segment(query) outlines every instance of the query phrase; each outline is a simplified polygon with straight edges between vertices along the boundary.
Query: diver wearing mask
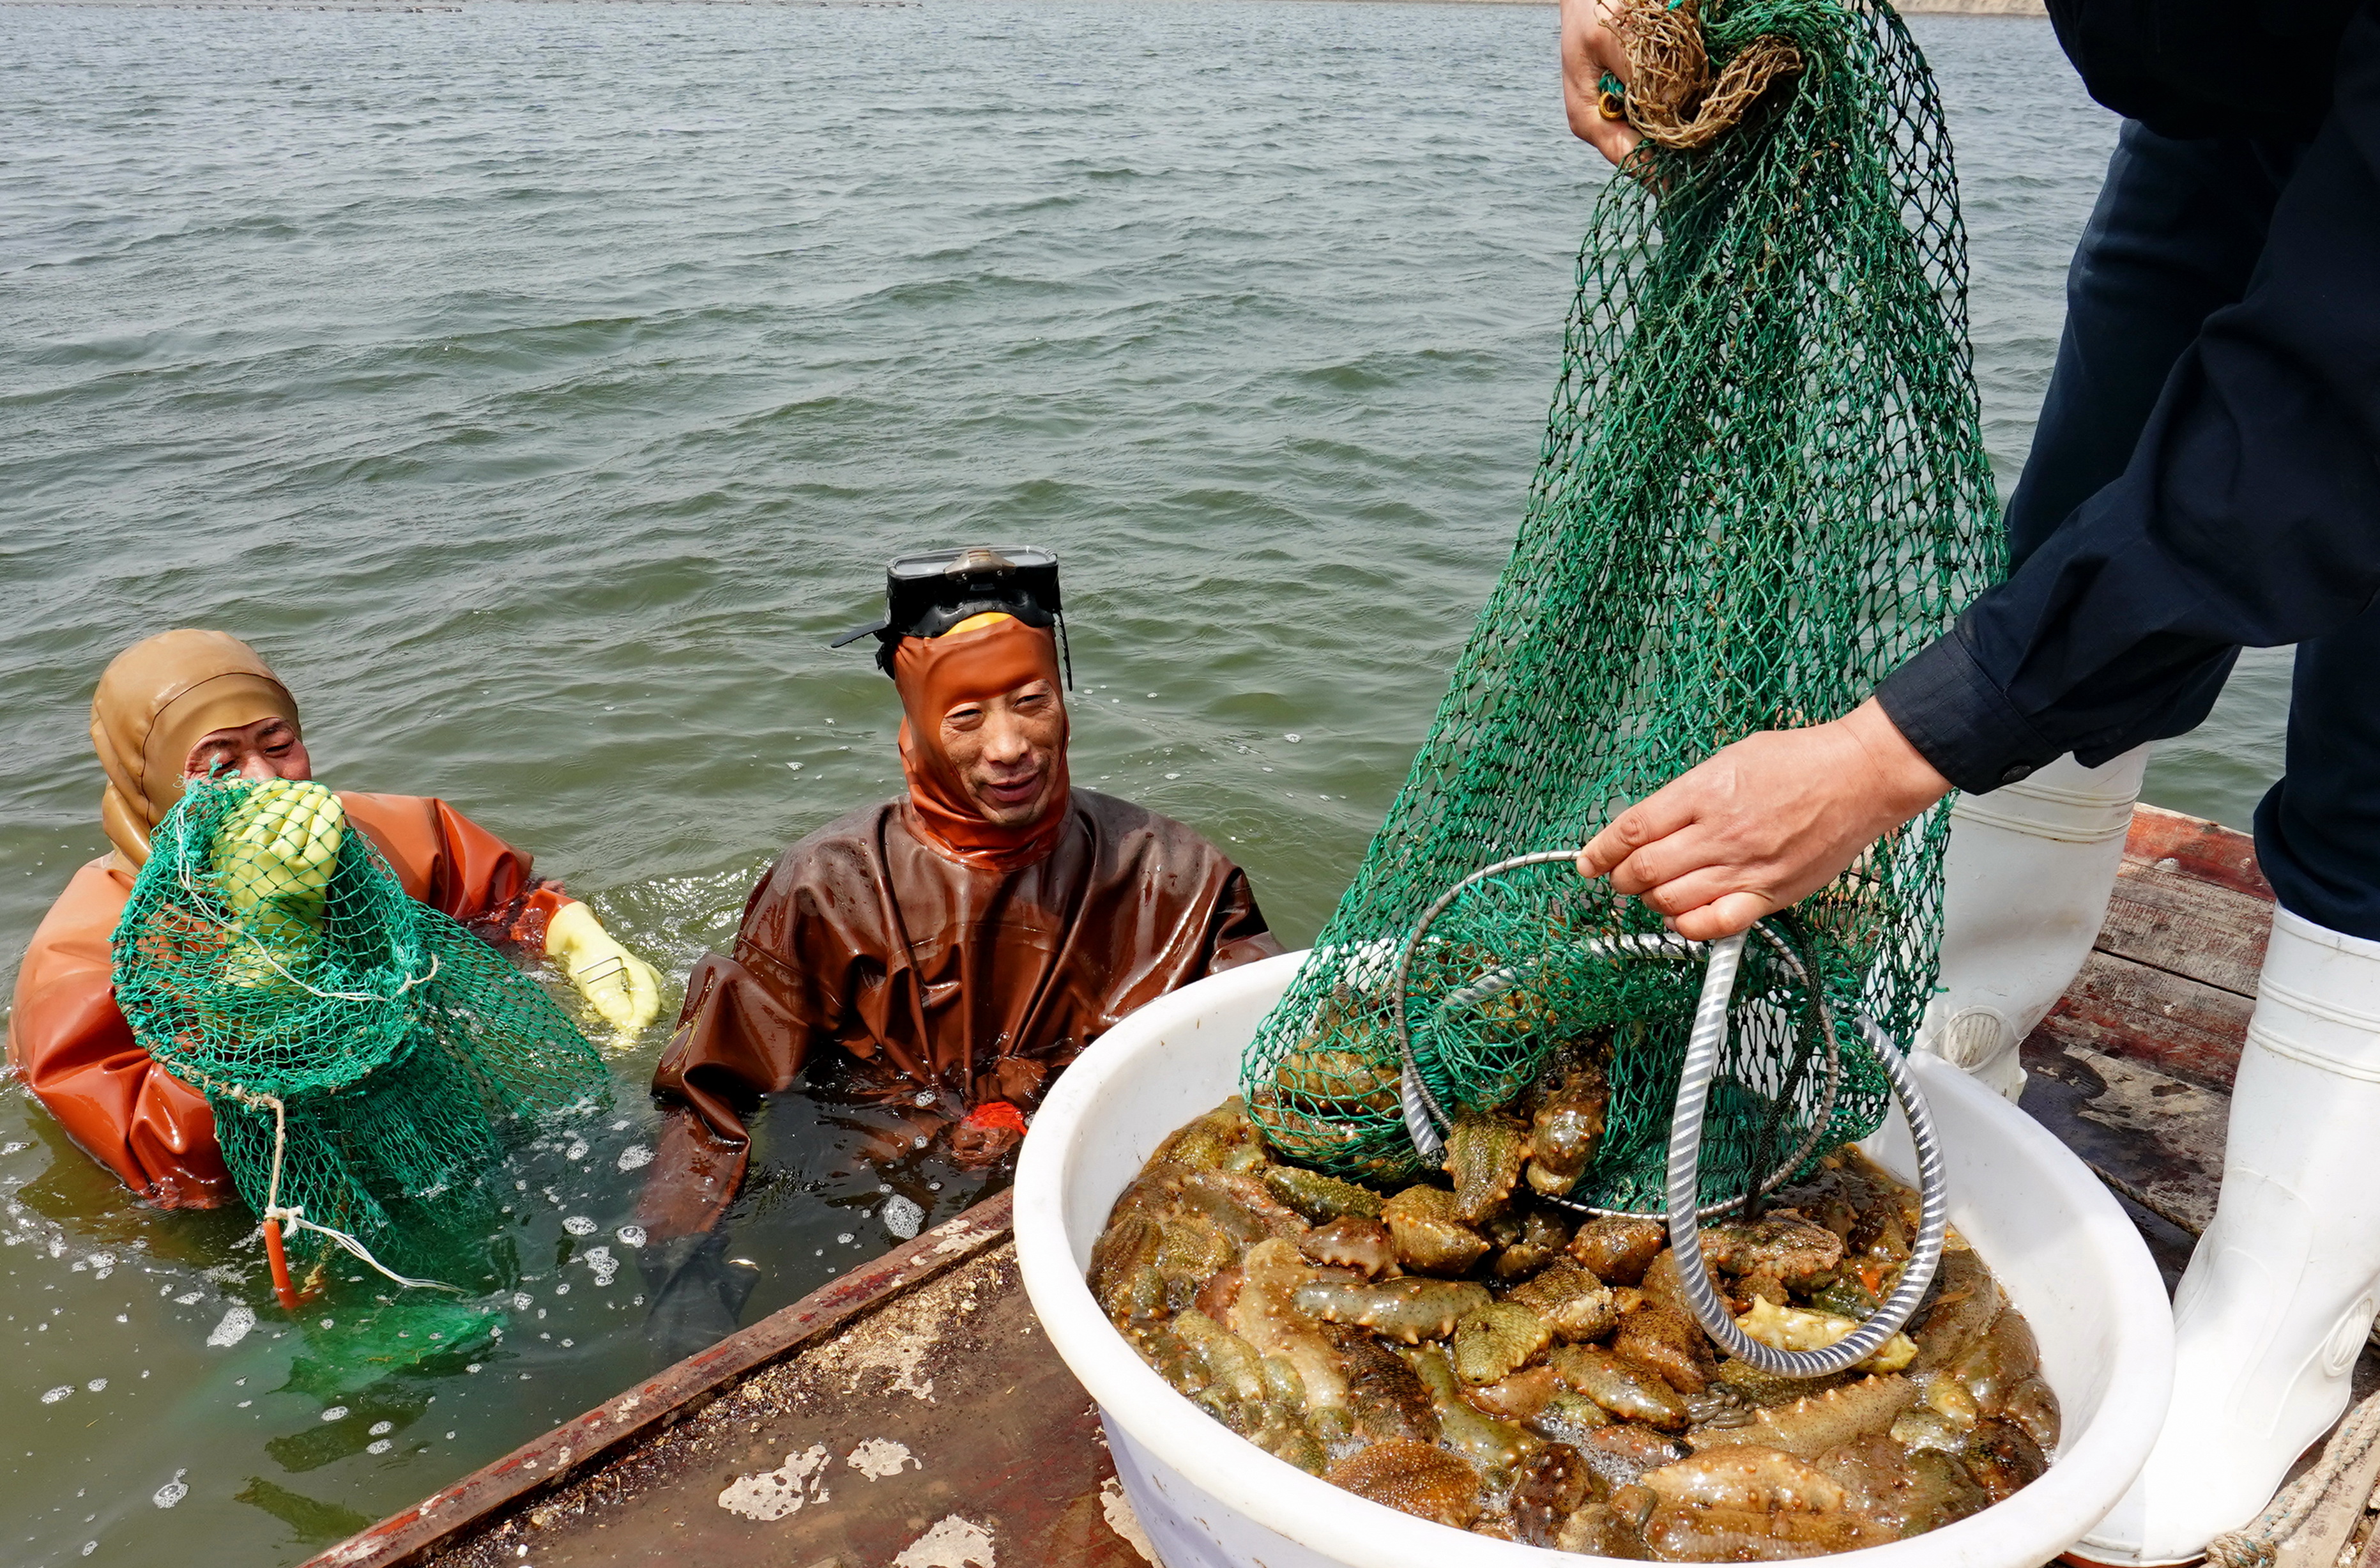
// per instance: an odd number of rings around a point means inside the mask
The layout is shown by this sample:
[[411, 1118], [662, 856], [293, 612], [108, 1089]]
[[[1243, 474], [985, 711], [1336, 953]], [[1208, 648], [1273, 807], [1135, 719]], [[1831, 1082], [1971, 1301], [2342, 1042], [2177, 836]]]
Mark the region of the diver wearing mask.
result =
[[1024, 1117], [1067, 1063], [1127, 1013], [1186, 983], [1280, 952], [1242, 869], [1195, 831], [1138, 806], [1069, 784], [1057, 560], [1039, 550], [972, 548], [892, 562], [887, 619], [837, 639], [879, 638], [878, 662], [899, 689], [905, 796], [851, 812], [791, 846], [753, 890], [732, 953], [707, 954], [693, 969], [678, 1027], [655, 1075], [654, 1092], [672, 1109], [638, 1217], [654, 1239], [641, 1258], [655, 1303], [649, 1334], [662, 1348], [687, 1352], [731, 1331], [751, 1284], [751, 1270], [729, 1268], [719, 1219], [744, 1178], [750, 1145], [739, 1105], [790, 1086], [818, 1051], [844, 1052], [859, 1095], [967, 1112], [951, 1132], [953, 1153], [972, 1164], [996, 1161], [1024, 1135]]

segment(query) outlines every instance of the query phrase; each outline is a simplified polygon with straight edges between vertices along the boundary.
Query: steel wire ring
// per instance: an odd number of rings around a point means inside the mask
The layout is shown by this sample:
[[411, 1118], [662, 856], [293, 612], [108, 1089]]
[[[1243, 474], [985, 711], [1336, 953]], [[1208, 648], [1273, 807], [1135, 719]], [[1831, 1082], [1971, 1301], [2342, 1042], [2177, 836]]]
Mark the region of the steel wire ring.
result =
[[[1431, 924], [1468, 888], [1489, 878], [1524, 867], [1575, 860], [1579, 849], [1533, 852], [1485, 866], [1451, 886], [1425, 911], [1401, 950], [1392, 982], [1392, 1004], [1401, 1057], [1400, 1107], [1408, 1136], [1427, 1162], [1442, 1159], [1444, 1139], [1438, 1129], [1451, 1125], [1451, 1117], [1427, 1085], [1415, 1051], [1406, 1007], [1410, 966]], [[1696, 1218], [1708, 1220], [1732, 1211], [1784, 1185], [1809, 1157], [1831, 1119], [1840, 1091], [1841, 1070], [1839, 1039], [1822, 989], [1794, 949], [1763, 921], [1762, 933], [1803, 981], [1819, 1018], [1826, 1043], [1828, 1074], [1822, 1104], [1801, 1145], [1747, 1194], [1700, 1206]], [[1702, 954], [1710, 944], [1663, 932], [1617, 933], [1591, 939], [1584, 945], [1589, 953], [1637, 953], [1682, 960]], [[1471, 1004], [1517, 984], [1519, 973], [1508, 966], [1449, 994], [1439, 1005]], [[1669, 1222], [1669, 1210], [1633, 1210], [1606, 1208], [1541, 1193], [1540, 1200], [1588, 1216]]]
[[1670, 1235], [1684, 1295], [1699, 1324], [1722, 1349], [1763, 1372], [1792, 1378], [1816, 1378], [1850, 1367], [1874, 1355], [1913, 1314], [1936, 1273], [1948, 1227], [1948, 1203], [1940, 1149], [1928, 1108], [1900, 1050], [1863, 1011], [1854, 1014], [1876, 1055], [1908, 1122], [1918, 1165], [1920, 1228], [1895, 1289], [1883, 1304], [1836, 1343], [1813, 1351], [1784, 1351], [1749, 1338], [1736, 1323], [1703, 1263], [1694, 1200], [1698, 1195], [1702, 1126], [1720, 1047], [1727, 1034], [1727, 1009], [1745, 939], [1741, 933], [1714, 944], [1682, 1076], [1668, 1159]]
[[[1709, 960], [1681, 1077], [1669, 1149], [1667, 1207], [1658, 1215], [1609, 1210], [1558, 1198], [1550, 1200], [1573, 1210], [1666, 1222], [1687, 1302], [1704, 1331], [1732, 1356], [1772, 1375], [1813, 1379], [1849, 1367], [1875, 1354], [1913, 1314], [1936, 1273], [1948, 1227], [1948, 1202], [1941, 1155], [1929, 1110], [1899, 1048], [1863, 1010], [1852, 1015], [1867, 1039], [1910, 1126], [1918, 1169], [1921, 1223], [1909, 1259], [1888, 1300], [1835, 1344], [1807, 1352], [1779, 1350], [1744, 1335], [1719, 1295], [1702, 1259], [1698, 1223], [1774, 1189], [1806, 1158], [1831, 1118], [1840, 1079], [1840, 1045], [1822, 986], [1790, 944], [1765, 919], [1753, 926], [1801, 977], [1828, 1040], [1828, 1075], [1824, 1111], [1791, 1158], [1750, 1195], [1698, 1207], [1702, 1134], [1709, 1090], [1728, 1032], [1728, 1011], [1748, 932], [1706, 944], [1666, 933], [1622, 934], [1592, 940], [1588, 951], [1633, 951], [1684, 959], [1707, 950]], [[1438, 1127], [1451, 1121], [1424, 1079], [1413, 1046], [1405, 999], [1412, 961], [1429, 926], [1464, 890], [1487, 878], [1526, 866], [1575, 859], [1577, 849], [1516, 856], [1476, 870], [1433, 901], [1403, 944], [1392, 980], [1392, 1004], [1402, 1060], [1401, 1104], [1408, 1135], [1425, 1160], [1436, 1160], [1444, 1149]], [[1451, 994], [1447, 1002], [1484, 1000], [1517, 981], [1518, 974], [1507, 966]], [[1500, 976], [1504, 982], [1484, 991], [1480, 987]]]

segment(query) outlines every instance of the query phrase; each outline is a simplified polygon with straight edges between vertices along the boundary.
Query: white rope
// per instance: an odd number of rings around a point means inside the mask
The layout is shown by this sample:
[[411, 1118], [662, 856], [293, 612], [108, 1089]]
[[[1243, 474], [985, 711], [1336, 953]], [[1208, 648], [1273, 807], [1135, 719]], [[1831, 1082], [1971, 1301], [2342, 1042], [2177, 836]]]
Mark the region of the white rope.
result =
[[2306, 1523], [2331, 1488], [2380, 1443], [2380, 1394], [2374, 1394], [2350, 1413], [2313, 1467], [2274, 1499], [2258, 1517], [2240, 1529], [2219, 1535], [2207, 1546], [2205, 1559], [2208, 1568], [2271, 1568], [2279, 1547]]
[[375, 1270], [404, 1288], [434, 1289], [467, 1296], [468, 1291], [443, 1282], [404, 1276], [384, 1266], [356, 1236], [306, 1219], [300, 1207], [281, 1205], [278, 1198], [285, 1146], [285, 1109], [278, 1097], [255, 1092], [199, 1075], [203, 1086], [241, 1103], [270, 1110], [274, 1116], [275, 1136], [263, 1219], [284, 1222], [293, 1228], [312, 1231], [341, 1246]]

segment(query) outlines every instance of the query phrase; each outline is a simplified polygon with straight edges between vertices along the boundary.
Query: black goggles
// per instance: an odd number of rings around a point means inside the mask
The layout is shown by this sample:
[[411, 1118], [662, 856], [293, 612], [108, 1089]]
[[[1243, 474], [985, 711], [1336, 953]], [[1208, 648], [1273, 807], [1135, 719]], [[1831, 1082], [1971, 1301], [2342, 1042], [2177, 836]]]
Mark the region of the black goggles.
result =
[[837, 649], [871, 635], [878, 639], [877, 662], [888, 675], [893, 673], [895, 650], [903, 638], [933, 638], [974, 615], [990, 613], [1006, 614], [1037, 629], [1056, 626], [1064, 658], [1065, 681], [1071, 689], [1071, 655], [1066, 640], [1056, 555], [1038, 548], [973, 546], [904, 556], [890, 562], [887, 573], [887, 614], [882, 620], [844, 632], [830, 644]]

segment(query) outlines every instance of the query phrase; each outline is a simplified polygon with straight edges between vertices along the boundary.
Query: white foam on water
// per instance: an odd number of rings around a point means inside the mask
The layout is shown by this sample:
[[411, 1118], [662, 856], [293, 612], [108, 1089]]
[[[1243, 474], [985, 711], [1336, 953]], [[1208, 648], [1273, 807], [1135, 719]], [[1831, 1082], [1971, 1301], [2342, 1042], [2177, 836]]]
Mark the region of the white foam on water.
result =
[[655, 1157], [653, 1149], [638, 1144], [624, 1149], [618, 1157], [617, 1167], [621, 1172], [634, 1171], [650, 1163]]
[[925, 1216], [925, 1210], [912, 1199], [896, 1195], [884, 1202], [882, 1217], [888, 1231], [896, 1237], [908, 1240], [919, 1234]]
[[223, 1318], [209, 1334], [206, 1343], [209, 1347], [221, 1348], [236, 1345], [256, 1327], [257, 1318], [254, 1309], [243, 1304], [235, 1304], [228, 1308]]
[[387, 1420], [382, 1420], [373, 1424], [369, 1429], [369, 1435], [375, 1437], [386, 1435], [394, 1429], [394, 1422]]
[[376, 1455], [385, 1453], [393, 1449], [393, 1440], [382, 1439], [367, 1444], [365, 1453]]
[[633, 1224], [620, 1226], [615, 1233], [615, 1237], [625, 1246], [640, 1248], [648, 1240], [648, 1234], [643, 1227]]
[[88, 1392], [94, 1393], [104, 1392], [108, 1385], [108, 1379], [102, 1377], [89, 1380], [85, 1385]]
[[565, 1152], [565, 1158], [572, 1161], [583, 1161], [587, 1156], [590, 1147], [585, 1139], [579, 1139], [573, 1142]]
[[158, 1509], [171, 1509], [187, 1497], [190, 1489], [183, 1478], [188, 1474], [187, 1469], [177, 1469], [173, 1478], [157, 1489], [152, 1495], [152, 1501]]
[[598, 1228], [597, 1222], [586, 1216], [571, 1216], [563, 1221], [563, 1228], [572, 1235], [582, 1236], [593, 1234]]
[[68, 1397], [76, 1391], [72, 1384], [57, 1386], [47, 1391], [40, 1397], [43, 1404], [53, 1404]]
[[348, 1408], [343, 1405], [334, 1405], [322, 1412], [320, 1418], [325, 1422], [333, 1422], [345, 1418], [349, 1413]]

